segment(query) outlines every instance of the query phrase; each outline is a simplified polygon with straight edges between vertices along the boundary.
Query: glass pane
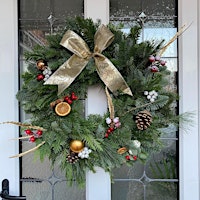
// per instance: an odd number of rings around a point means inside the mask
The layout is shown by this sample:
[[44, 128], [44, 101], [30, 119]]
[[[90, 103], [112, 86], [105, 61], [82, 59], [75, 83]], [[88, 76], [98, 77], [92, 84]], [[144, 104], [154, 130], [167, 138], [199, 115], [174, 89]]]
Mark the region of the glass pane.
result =
[[28, 182], [29, 181], [25, 182], [24, 180], [22, 187], [23, 193], [23, 195], [27, 197], [25, 198], [28, 200], [39, 200], [43, 199], [48, 200], [52, 200], [52, 191], [51, 189], [52, 187], [50, 183], [46, 181], [40, 182], [35, 182], [37, 181], [31, 182], [32, 181]]
[[[46, 45], [46, 41], [45, 39], [46, 35], [52, 34], [61, 26], [65, 26], [65, 20], [68, 16], [72, 17], [77, 16], [83, 16], [83, 0], [78, 0], [70, 1], [62, 0], [58, 1], [52, 0], [19, 0], [19, 47], [20, 69], [21, 73], [25, 71], [27, 67], [28, 63], [25, 62], [24, 57], [24, 53], [31, 50], [35, 45]], [[79, 189], [76, 185], [72, 187], [68, 187], [64, 172], [62, 172], [56, 164], [53, 168], [50, 161], [46, 159], [42, 162], [37, 158], [34, 153], [30, 153], [22, 157], [21, 162], [21, 175], [22, 191], [22, 195], [26, 196], [30, 200], [57, 200], [70, 199], [85, 200], [85, 188]], [[21, 151], [24, 152], [34, 147], [36, 145], [24, 140], [21, 144]], [[29, 120], [29, 116], [24, 114], [21, 110], [21, 121]]]
[[177, 180], [177, 162], [176, 147], [177, 149], [176, 143], [176, 139], [175, 141], [171, 139], [169, 140], [165, 139], [167, 140], [162, 140], [164, 146], [161, 152], [153, 154], [149, 160], [146, 164], [145, 169], [145, 173], [148, 178], [153, 179], [152, 181], [155, 179], [173, 179], [174, 182], [176, 178]]
[[111, 0], [110, 3], [110, 21], [116, 21], [114, 22], [118, 23], [121, 21], [125, 22], [125, 23], [130, 25], [131, 24], [140, 23], [144, 25], [145, 23], [145, 27], [176, 27], [177, 8], [177, 2], [173, 0], [154, 0], [150, 1], [146, 0], [139, 0], [141, 1], [135, 0], [130, 1], [128, 0]]
[[[163, 39], [165, 40], [165, 44], [170, 41], [171, 38], [176, 34], [177, 30], [177, 28], [144, 28], [143, 32], [143, 36], [144, 36], [143, 40], [148, 40], [153, 41], [151, 40], [157, 41], [161, 41]], [[177, 41], [174, 41], [166, 50], [162, 56], [165, 57], [177, 57]]]
[[54, 26], [56, 29], [58, 25], [62, 26], [67, 16], [83, 16], [83, 1], [78, 0], [70, 1], [61, 0], [57, 1], [53, 0], [20, 0], [19, 3], [19, 10], [20, 8], [19, 17], [19, 26], [24, 29], [30, 29], [36, 28], [34, 29], [50, 30], [51, 26]]
[[80, 189], [80, 187], [77, 191], [77, 188], [73, 186], [69, 187], [66, 188], [66, 181], [60, 181], [62, 182], [57, 182], [54, 187], [54, 199], [57, 200], [62, 200], [66, 199], [73, 200], [82, 200], [86, 199], [85, 194], [85, 189]]
[[112, 187], [112, 199], [115, 200], [144, 200], [144, 189], [143, 184], [139, 182], [129, 181], [123, 181], [119, 182], [113, 183], [114, 187]]
[[146, 199], [149, 200], [156, 200], [160, 199], [165, 200], [177, 200], [178, 192], [178, 185], [177, 183], [169, 182], [151, 182], [146, 188]]

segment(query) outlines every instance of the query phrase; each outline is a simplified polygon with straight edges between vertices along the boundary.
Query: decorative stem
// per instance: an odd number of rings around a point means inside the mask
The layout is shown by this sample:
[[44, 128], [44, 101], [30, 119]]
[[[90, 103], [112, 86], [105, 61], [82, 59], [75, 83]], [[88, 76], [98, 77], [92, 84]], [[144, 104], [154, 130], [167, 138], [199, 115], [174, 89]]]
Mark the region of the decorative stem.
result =
[[19, 154], [9, 157], [10, 158], [16, 158], [21, 157], [27, 154], [36, 150], [41, 146], [46, 143], [45, 142], [44, 140], [43, 142], [38, 145], [35, 147], [29, 150]]

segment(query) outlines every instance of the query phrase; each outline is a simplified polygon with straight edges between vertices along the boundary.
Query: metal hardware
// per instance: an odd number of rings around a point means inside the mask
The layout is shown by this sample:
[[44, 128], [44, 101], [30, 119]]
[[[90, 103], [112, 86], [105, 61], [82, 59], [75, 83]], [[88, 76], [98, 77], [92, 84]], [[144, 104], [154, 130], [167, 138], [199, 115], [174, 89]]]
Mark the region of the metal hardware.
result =
[[2, 190], [0, 194], [0, 197], [4, 200], [26, 200], [26, 197], [24, 196], [13, 196], [9, 195], [9, 183], [8, 179], [4, 179], [2, 182]]

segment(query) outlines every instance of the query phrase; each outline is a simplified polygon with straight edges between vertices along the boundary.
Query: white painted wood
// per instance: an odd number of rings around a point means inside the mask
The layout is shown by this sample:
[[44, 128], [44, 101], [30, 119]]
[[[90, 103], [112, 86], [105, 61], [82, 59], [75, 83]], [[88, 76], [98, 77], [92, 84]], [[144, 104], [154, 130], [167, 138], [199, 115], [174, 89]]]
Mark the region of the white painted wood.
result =
[[180, 129], [180, 194], [180, 200], [200, 200], [199, 189], [199, 143], [199, 105], [200, 101], [199, 94], [200, 96], [199, 85], [199, 77], [200, 73], [199, 69], [200, 59], [200, 29], [199, 31], [200, 23], [200, 9], [199, 0], [179, 0], [179, 26], [192, 23], [188, 30], [179, 38], [179, 90], [181, 98], [180, 101], [180, 112], [195, 111], [196, 114], [193, 125], [190, 129], [189, 133], [185, 133]]
[[110, 175], [103, 170], [102, 168], [98, 167], [96, 167], [96, 173], [94, 173], [90, 171], [86, 174], [86, 200], [110, 200], [111, 198], [111, 190]]
[[[111, 183], [109, 174], [105, 172], [102, 168], [97, 167], [96, 169], [96, 173], [94, 173], [90, 171], [86, 174], [86, 200], [110, 200], [111, 198]], [[106, 112], [107, 108], [107, 101], [105, 93], [104, 88], [99, 87], [97, 86], [93, 86], [95, 87], [90, 87], [88, 90], [88, 97], [86, 103], [86, 116], [90, 114], [98, 114], [102, 115]], [[95, 22], [100, 19], [102, 24], [108, 24], [109, 20], [109, 1], [107, 0], [100, 0], [102, 1], [94, 0], [85, 0], [84, 3], [84, 12], [85, 18], [90, 18]]]
[[[94, 173], [90, 171], [86, 174], [86, 200], [110, 200], [111, 198], [111, 186], [110, 175], [107, 173], [102, 169], [98, 167], [96, 169], [96, 173]], [[102, 87], [98, 86], [90, 86], [88, 90], [88, 97], [86, 101], [86, 117], [90, 114], [98, 114], [102, 115], [106, 112], [107, 108], [107, 101], [104, 89]]]
[[103, 25], [104, 24], [108, 24], [109, 20], [109, 0], [84, 0], [84, 14], [85, 18], [91, 18], [95, 22], [100, 19]]
[[[0, 102], [0, 122], [11, 121], [18, 121], [18, 104], [15, 95], [18, 89], [18, 65], [17, 52], [18, 48], [17, 39], [18, 34], [17, 31], [17, 0], [8, 0], [4, 1], [0, 0], [0, 26], [1, 24], [0, 33], [0, 91], [1, 95]], [[10, 138], [14, 138], [18, 136], [18, 127], [11, 125], [0, 125], [0, 192], [1, 190], [1, 183], [3, 179], [7, 178], [10, 183], [10, 194], [15, 195], [19, 195], [19, 159], [11, 159], [8, 157], [18, 153], [18, 142], [9, 140]]]

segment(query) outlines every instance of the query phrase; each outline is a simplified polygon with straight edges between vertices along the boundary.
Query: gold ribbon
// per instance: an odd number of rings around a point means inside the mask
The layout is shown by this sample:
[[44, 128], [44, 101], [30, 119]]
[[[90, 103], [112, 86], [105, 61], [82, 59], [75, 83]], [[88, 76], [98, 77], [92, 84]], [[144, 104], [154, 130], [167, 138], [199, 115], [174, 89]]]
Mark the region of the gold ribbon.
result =
[[121, 74], [111, 62], [111, 61], [100, 53], [109, 46], [112, 42], [114, 38], [113, 34], [105, 25], [101, 25], [95, 34], [94, 39], [95, 48], [94, 49], [94, 53], [91, 53], [88, 46], [82, 38], [73, 31], [69, 30], [65, 33], [60, 43], [63, 46], [69, 50], [74, 53], [71, 57], [56, 70], [44, 84], [47, 85], [58, 85], [58, 95], [64, 91], [75, 79], [82, 71], [85, 67], [89, 61], [89, 59], [94, 58], [97, 72], [100, 78], [111, 91], [112, 92], [119, 90], [127, 94], [132, 96], [132, 93], [130, 89]]

